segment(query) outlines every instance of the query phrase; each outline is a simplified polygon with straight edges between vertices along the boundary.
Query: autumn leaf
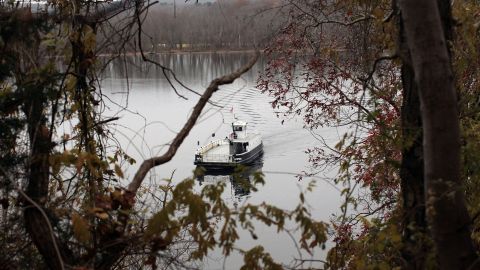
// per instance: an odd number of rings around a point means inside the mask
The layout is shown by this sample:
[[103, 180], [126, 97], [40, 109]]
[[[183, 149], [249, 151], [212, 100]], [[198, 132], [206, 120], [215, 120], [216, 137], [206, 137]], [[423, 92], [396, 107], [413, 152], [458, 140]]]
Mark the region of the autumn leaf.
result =
[[69, 75], [66, 80], [65, 85], [67, 91], [73, 93], [75, 89], [77, 84], [77, 80], [75, 76]]
[[109, 218], [109, 215], [105, 212], [98, 212], [94, 214], [96, 215], [95, 216], [99, 218], [100, 219], [105, 220]]
[[78, 173], [80, 174], [81, 172], [81, 170], [84, 164], [84, 160], [85, 160], [83, 156], [79, 156], [75, 164], [77, 172]]
[[89, 26], [85, 25], [84, 32], [84, 43], [86, 51], [92, 51], [95, 49], [96, 43], [96, 35], [93, 29]]
[[91, 234], [89, 228], [90, 227], [88, 221], [86, 220], [76, 213], [72, 213], [72, 220], [73, 230], [75, 237], [79, 242], [83, 244], [87, 244], [89, 243], [91, 238]]
[[124, 178], [124, 175], [122, 171], [120, 166], [117, 164], [115, 164], [114, 169], [116, 175], [121, 178]]

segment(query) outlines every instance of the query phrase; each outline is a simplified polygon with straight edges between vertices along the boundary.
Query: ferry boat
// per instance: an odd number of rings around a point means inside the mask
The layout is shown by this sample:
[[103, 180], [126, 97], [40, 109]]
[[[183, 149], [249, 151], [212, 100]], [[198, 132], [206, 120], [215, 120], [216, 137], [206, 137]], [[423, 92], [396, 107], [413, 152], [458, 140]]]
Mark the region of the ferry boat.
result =
[[246, 165], [253, 164], [263, 154], [263, 144], [260, 134], [254, 132], [250, 133], [247, 132], [247, 122], [237, 120], [232, 125], [232, 133], [223, 139], [212, 141], [205, 145], [200, 147], [195, 153], [195, 157], [194, 164], [203, 167], [207, 170], [226, 170], [231, 169], [240, 164]]

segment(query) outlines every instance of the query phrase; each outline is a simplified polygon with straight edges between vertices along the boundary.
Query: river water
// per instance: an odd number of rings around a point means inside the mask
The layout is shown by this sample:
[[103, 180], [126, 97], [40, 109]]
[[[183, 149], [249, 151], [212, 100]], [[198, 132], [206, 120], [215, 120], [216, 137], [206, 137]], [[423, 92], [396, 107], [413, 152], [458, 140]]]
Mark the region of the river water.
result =
[[[265, 66], [265, 61], [262, 57], [251, 70], [231, 85], [222, 86], [211, 99], [217, 106], [207, 105], [201, 117], [172, 160], [154, 170], [145, 181], [146, 185], [157, 183], [162, 179], [173, 177], [174, 182], [191, 177], [194, 169], [193, 161], [195, 149], [213, 139], [223, 138], [230, 133], [231, 123], [235, 118], [248, 122], [248, 129], [257, 131], [262, 134], [264, 147], [263, 165], [257, 168], [265, 174], [265, 185], [259, 186], [257, 192], [246, 191], [237, 185], [233, 185], [229, 176], [205, 176], [204, 181], [225, 181], [228, 187], [223, 197], [234, 205], [246, 203], [257, 203], [266, 202], [285, 209], [292, 209], [299, 203], [299, 190], [304, 190], [311, 179], [307, 177], [300, 181], [294, 175], [304, 172], [309, 172], [308, 158], [304, 151], [308, 148], [319, 144], [309, 131], [303, 128], [302, 120], [295, 118], [286, 120], [273, 109], [269, 102], [271, 98], [254, 87], [258, 76]], [[123, 166], [126, 179], [131, 179], [138, 163], [143, 159], [163, 153], [169, 143], [184, 124], [199, 96], [174, 83], [178, 92], [189, 100], [182, 99], [177, 95], [163, 75], [162, 69], [143, 62], [140, 57], [133, 56], [116, 60], [107, 65], [101, 81], [106, 106], [105, 115], [120, 117], [119, 123], [112, 131], [126, 152], [139, 162], [132, 167]], [[246, 53], [186, 53], [151, 55], [150, 57], [173, 70], [181, 82], [198, 92], [202, 93], [212, 79], [231, 72], [245, 63], [253, 55]], [[275, 260], [288, 264], [300, 256], [288, 234], [277, 234], [275, 229], [256, 223], [258, 239], [254, 241], [249, 233], [241, 232], [238, 244], [242, 249], [260, 245], [270, 252]], [[306, 197], [314, 217], [320, 220], [327, 221], [338, 211], [341, 201], [339, 190], [322, 177], [333, 177], [332, 171], [316, 177], [317, 187]], [[202, 269], [240, 269], [243, 258], [238, 254], [234, 254], [225, 260], [218, 251], [214, 251], [208, 260], [202, 263]], [[337, 130], [328, 128], [315, 131], [333, 144], [340, 138]], [[324, 259], [326, 251], [319, 249], [314, 251], [313, 259]], [[204, 182], [196, 181], [198, 187]]]

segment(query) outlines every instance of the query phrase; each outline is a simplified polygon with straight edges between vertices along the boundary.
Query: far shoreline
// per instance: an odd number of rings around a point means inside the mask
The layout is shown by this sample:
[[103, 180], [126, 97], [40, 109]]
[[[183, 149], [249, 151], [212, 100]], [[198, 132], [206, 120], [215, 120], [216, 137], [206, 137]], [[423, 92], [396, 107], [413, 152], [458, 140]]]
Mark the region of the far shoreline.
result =
[[[171, 49], [173, 50], [155, 51], [146, 51], [142, 52], [146, 55], [158, 55], [163, 54], [161, 55], [174, 54], [176, 55], [181, 54], [202, 54], [223, 53], [221, 54], [230, 53], [249, 53], [254, 54], [257, 50], [251, 49], [244, 49], [246, 50], [238, 49], [234, 50], [230, 49], [206, 50], [189, 50]], [[139, 56], [143, 53], [140, 52], [126, 52], [121, 54], [107, 53], [98, 54], [97, 57], [104, 57], [124, 55], [129, 56]], [[263, 49], [258, 51], [261, 53], [265, 53]]]

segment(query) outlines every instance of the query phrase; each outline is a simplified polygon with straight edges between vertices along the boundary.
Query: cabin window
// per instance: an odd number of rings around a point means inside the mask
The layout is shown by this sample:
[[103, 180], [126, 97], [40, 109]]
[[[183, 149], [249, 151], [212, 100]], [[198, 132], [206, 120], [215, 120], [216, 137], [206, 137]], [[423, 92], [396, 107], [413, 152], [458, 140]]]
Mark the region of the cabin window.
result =
[[240, 126], [236, 126], [235, 128], [234, 126], [234, 131], [242, 131], [242, 127]]
[[246, 152], [246, 149], [247, 143], [234, 143], [234, 153], [236, 154], [240, 154]]

